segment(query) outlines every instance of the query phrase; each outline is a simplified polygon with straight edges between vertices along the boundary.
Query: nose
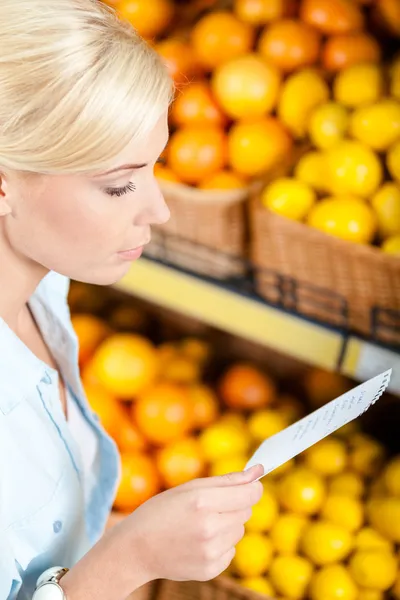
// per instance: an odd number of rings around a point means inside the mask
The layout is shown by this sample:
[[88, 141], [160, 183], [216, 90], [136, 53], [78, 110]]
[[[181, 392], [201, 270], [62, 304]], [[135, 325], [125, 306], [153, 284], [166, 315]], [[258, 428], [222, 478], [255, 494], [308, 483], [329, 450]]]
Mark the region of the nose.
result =
[[166, 223], [170, 218], [170, 211], [166, 203], [163, 195], [155, 179], [154, 183], [148, 191], [144, 207], [137, 219], [137, 225], [161, 225]]

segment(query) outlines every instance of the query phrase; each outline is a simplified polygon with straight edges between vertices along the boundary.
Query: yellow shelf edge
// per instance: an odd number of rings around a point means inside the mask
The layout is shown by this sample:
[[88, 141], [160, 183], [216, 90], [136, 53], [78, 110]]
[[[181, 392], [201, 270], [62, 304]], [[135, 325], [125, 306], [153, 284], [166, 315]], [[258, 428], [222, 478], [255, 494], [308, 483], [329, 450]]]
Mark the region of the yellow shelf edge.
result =
[[143, 258], [134, 264], [128, 273], [115, 287], [146, 300], [194, 318], [222, 330], [271, 348], [282, 353], [313, 365], [332, 370], [337, 368], [344, 338], [339, 333], [322, 326], [311, 323], [302, 318], [290, 315], [280, 310], [263, 304], [192, 276], [147, 259]]

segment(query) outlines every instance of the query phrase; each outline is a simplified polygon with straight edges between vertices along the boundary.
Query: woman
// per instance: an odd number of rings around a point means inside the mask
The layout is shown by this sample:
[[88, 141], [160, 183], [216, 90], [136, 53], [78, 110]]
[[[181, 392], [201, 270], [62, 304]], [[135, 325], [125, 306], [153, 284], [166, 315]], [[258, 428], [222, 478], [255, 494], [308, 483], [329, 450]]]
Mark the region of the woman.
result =
[[199, 479], [156, 496], [103, 535], [118, 481], [118, 460], [115, 445], [106, 435], [88, 406], [79, 378], [76, 339], [72, 331], [66, 299], [68, 278], [98, 284], [111, 284], [124, 275], [150, 239], [150, 225], [164, 223], [170, 216], [153, 175], [153, 167], [168, 140], [167, 113], [172, 91], [171, 81], [158, 57], [127, 24], [120, 22], [112, 11], [93, 0], [2, 0], [0, 7], [0, 547], [0, 598], [91, 600], [123, 599], [143, 583], [159, 578], [203, 580], [214, 577], [229, 565], [253, 505], [261, 496], [261, 467], [224, 477]]

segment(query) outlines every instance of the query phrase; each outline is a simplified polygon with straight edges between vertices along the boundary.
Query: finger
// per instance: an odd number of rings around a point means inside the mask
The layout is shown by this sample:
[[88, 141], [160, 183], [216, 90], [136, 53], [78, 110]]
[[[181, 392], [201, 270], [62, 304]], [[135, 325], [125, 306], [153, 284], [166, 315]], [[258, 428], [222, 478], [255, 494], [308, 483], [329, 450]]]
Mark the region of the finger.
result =
[[190, 485], [197, 487], [228, 487], [241, 485], [255, 481], [263, 476], [264, 470], [263, 465], [256, 465], [245, 471], [229, 473], [224, 475], [212, 477], [200, 478], [192, 481]]
[[263, 487], [260, 482], [257, 481], [239, 486], [227, 487], [217, 487], [199, 491], [196, 503], [197, 508], [207, 510], [211, 512], [226, 513], [245, 510], [258, 503], [262, 496], [263, 492]]
[[216, 548], [219, 555], [223, 555], [238, 544], [243, 537], [245, 533], [245, 528], [243, 524], [236, 524], [220, 535], [216, 541]]
[[219, 513], [216, 517], [216, 529], [222, 534], [233, 529], [238, 526], [243, 526], [250, 518], [252, 514], [251, 508], [247, 508], [247, 509], [239, 511], [235, 511], [224, 513]]
[[236, 551], [234, 547], [232, 547], [220, 558], [217, 565], [216, 566], [216, 576], [221, 574], [222, 573], [228, 568], [232, 561], [236, 553]]

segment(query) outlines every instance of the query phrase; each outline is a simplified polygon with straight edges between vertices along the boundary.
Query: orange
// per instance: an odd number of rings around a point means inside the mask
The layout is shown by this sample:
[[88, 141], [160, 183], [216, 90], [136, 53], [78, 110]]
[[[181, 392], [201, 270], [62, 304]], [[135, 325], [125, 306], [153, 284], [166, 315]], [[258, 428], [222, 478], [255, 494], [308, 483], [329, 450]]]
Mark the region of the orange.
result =
[[350, 381], [345, 377], [338, 373], [334, 373], [320, 369], [315, 368], [309, 370], [305, 375], [303, 379], [303, 384], [307, 397], [308, 401], [313, 408], [317, 408], [338, 397], [347, 392], [351, 387]]
[[205, 465], [200, 444], [198, 439], [187, 437], [172, 443], [159, 450], [156, 456], [156, 463], [160, 474], [166, 487], [170, 488], [184, 483], [195, 478], [199, 477], [204, 473]]
[[179, 179], [172, 170], [168, 166], [158, 163], [157, 163], [154, 168], [154, 174], [157, 179], [174, 183], [179, 183]]
[[[108, 318], [110, 325], [117, 330], [127, 331], [126, 330], [138, 332], [145, 329], [147, 325], [147, 316], [139, 307], [129, 304], [121, 304], [112, 310]], [[158, 163], [156, 166], [160, 166]]]
[[400, 36], [400, 4], [399, 0], [380, 0], [374, 4], [375, 14], [379, 23], [385, 30], [385, 32], [395, 37]]
[[272, 403], [276, 396], [276, 386], [272, 379], [265, 373], [255, 367], [245, 364], [238, 363], [227, 370], [221, 379], [219, 388], [221, 397], [224, 403], [231, 408], [252, 410], [265, 407]]
[[87, 385], [85, 388], [85, 394], [92, 410], [97, 414], [103, 427], [112, 438], [117, 439], [119, 430], [123, 425], [124, 419], [126, 418], [121, 405], [118, 400], [103, 388], [96, 385]]
[[282, 18], [288, 14], [289, 2], [286, 0], [235, 0], [234, 5], [234, 11], [237, 17], [241, 20], [255, 26], [263, 25]]
[[117, 4], [117, 9], [120, 17], [129, 21], [135, 27], [139, 34], [145, 38], [152, 38], [162, 33], [169, 26], [174, 14], [174, 5], [172, 0], [122, 0]]
[[377, 41], [370, 35], [366, 33], [351, 33], [329, 37], [322, 50], [321, 60], [323, 67], [329, 71], [339, 71], [350, 66], [363, 63], [379, 63], [381, 56], [381, 50]]
[[193, 47], [197, 58], [201, 65], [210, 70], [222, 64], [231, 59], [245, 54], [251, 50], [254, 40], [254, 29], [249, 25], [241, 21], [234, 15], [227, 11], [215, 11], [207, 14], [197, 21], [192, 30], [191, 38]]
[[242, 189], [246, 187], [245, 180], [241, 176], [234, 172], [230, 170], [226, 169], [218, 172], [203, 181], [199, 186], [200, 189], [209, 190], [219, 190]]
[[264, 30], [260, 38], [259, 45], [259, 51], [265, 58], [273, 63], [282, 71], [289, 72], [302, 67], [312, 65], [316, 63], [318, 59], [320, 50], [320, 33], [305, 23], [297, 20], [285, 19], [277, 21]]
[[124, 512], [130, 512], [136, 509], [140, 505], [156, 494], [160, 491], [160, 478], [153, 460], [148, 456], [139, 452], [132, 452], [121, 454], [121, 464], [122, 468], [120, 485], [114, 503], [115, 508]]
[[211, 352], [210, 344], [206, 341], [202, 339], [195, 337], [186, 337], [181, 340], [179, 346], [180, 351], [184, 356], [188, 356], [202, 365], [207, 361], [210, 356]]
[[141, 451], [145, 449], [147, 445], [146, 441], [136, 425], [126, 416], [119, 425], [118, 430], [115, 436], [115, 439], [119, 448], [122, 452]]
[[165, 382], [163, 383], [158, 383], [141, 394], [132, 408], [133, 417], [139, 429], [148, 440], [153, 443], [162, 445], [175, 441], [189, 432], [193, 426], [193, 412], [189, 396], [185, 390], [179, 386], [175, 384]]
[[158, 365], [156, 350], [150, 341], [139, 335], [122, 333], [113, 335], [101, 344], [93, 358], [93, 374], [106, 389], [120, 398], [125, 399], [131, 399], [152, 383], [157, 375]]
[[272, 169], [290, 154], [292, 147], [292, 138], [281, 122], [275, 117], [268, 116], [249, 122], [240, 122], [233, 125], [228, 135], [228, 153], [230, 165], [236, 172], [246, 176], [258, 176]]
[[190, 44], [183, 40], [172, 38], [168, 38], [158, 43], [155, 48], [163, 59], [171, 76], [178, 88], [182, 86], [182, 84], [186, 84], [193, 79], [200, 71], [193, 49]]
[[212, 89], [217, 100], [222, 108], [228, 116], [234, 119], [250, 118], [255, 119], [263, 116], [272, 111], [276, 105], [280, 88], [281, 76], [278, 69], [273, 65], [268, 63], [261, 57], [253, 52], [227, 62], [217, 68], [212, 77]]
[[105, 322], [91, 314], [76, 314], [71, 317], [73, 327], [77, 336], [79, 345], [79, 362], [81, 366], [90, 359], [99, 345], [111, 332], [111, 330]]
[[300, 11], [300, 16], [302, 20], [318, 29], [323, 33], [327, 35], [333, 35], [343, 33], [349, 33], [363, 29], [364, 21], [363, 14], [359, 6], [351, 0], [302, 0]]
[[194, 424], [195, 428], [203, 428], [208, 426], [215, 422], [219, 413], [219, 407], [217, 398], [213, 390], [207, 386], [201, 383], [190, 386], [188, 389], [193, 411]]
[[178, 383], [192, 383], [197, 381], [200, 376], [200, 366], [198, 362], [189, 357], [176, 354], [178, 355], [172, 357], [168, 360], [166, 362], [162, 369], [162, 378], [168, 381], [172, 381]]
[[223, 168], [226, 162], [227, 150], [226, 137], [224, 132], [221, 128], [210, 126], [187, 126], [178, 130], [173, 134], [169, 143], [168, 152], [168, 161], [171, 168], [183, 182], [190, 184], [196, 184], [209, 177]]
[[192, 125], [199, 126], [208, 125], [225, 126], [227, 119], [213, 97], [208, 84], [204, 80], [192, 83], [183, 89], [177, 96], [172, 106], [170, 113], [170, 121], [173, 125], [178, 126]]

